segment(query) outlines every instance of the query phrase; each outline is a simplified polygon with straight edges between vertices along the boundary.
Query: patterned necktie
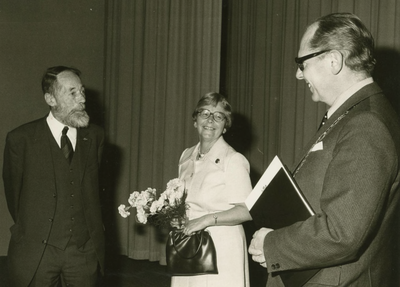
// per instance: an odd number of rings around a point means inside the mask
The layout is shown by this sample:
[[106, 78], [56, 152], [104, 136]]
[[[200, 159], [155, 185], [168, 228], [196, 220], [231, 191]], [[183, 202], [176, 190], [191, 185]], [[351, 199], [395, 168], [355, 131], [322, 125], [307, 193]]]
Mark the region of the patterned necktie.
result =
[[66, 159], [71, 163], [73, 155], [73, 148], [71, 143], [67, 135], [68, 129], [69, 129], [66, 125], [62, 131], [61, 142], [61, 148]]
[[327, 112], [326, 112], [319, 126], [318, 130], [325, 124], [328, 118], [327, 117]]

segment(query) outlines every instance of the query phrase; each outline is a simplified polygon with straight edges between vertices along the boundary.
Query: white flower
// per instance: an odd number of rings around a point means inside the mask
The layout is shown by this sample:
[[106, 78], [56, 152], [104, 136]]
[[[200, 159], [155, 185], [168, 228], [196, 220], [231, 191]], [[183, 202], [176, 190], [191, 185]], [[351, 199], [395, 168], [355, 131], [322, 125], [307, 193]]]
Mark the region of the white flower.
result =
[[182, 199], [181, 198], [183, 197], [185, 190], [185, 189], [184, 185], [182, 185], [178, 187], [175, 192], [176, 196], [176, 198]]
[[164, 195], [168, 201], [169, 205], [169, 206], [174, 207], [180, 204], [185, 191], [184, 182], [177, 178], [176, 179], [170, 180], [167, 185], [167, 188], [162, 195]]
[[169, 205], [171, 206], [175, 206], [178, 202], [179, 204], [179, 200], [180, 198], [179, 196], [178, 198], [176, 193], [171, 193], [169, 199]]
[[157, 207], [157, 211], [159, 211], [165, 206], [166, 202], [165, 194], [164, 196], [162, 195], [160, 195], [160, 198], [156, 201]]
[[139, 209], [137, 211], [137, 219], [140, 223], [145, 224], [147, 223], [147, 217], [144, 211], [145, 210]]
[[118, 208], [120, 215], [125, 218], [130, 215], [130, 212], [128, 212], [129, 207], [128, 210], [125, 205], [121, 204]]
[[129, 204], [133, 207], [136, 207], [136, 201], [140, 193], [138, 191], [134, 191], [134, 192], [130, 194], [130, 196], [128, 200]]
[[166, 190], [157, 198], [156, 189], [149, 187], [143, 191], [135, 191], [130, 194], [128, 200], [130, 206], [120, 205], [118, 208], [120, 215], [125, 218], [130, 215], [129, 209], [132, 207], [136, 207], [136, 220], [140, 223], [144, 224], [149, 223], [158, 226], [169, 226], [171, 218], [176, 216], [184, 218], [186, 212], [185, 195], [185, 186], [184, 182], [177, 178], [168, 181]]
[[136, 206], [137, 208], [141, 207], [142, 208], [147, 205], [147, 200], [144, 194], [140, 194], [136, 200]]
[[167, 190], [170, 189], [170, 190], [174, 190], [181, 186], [182, 184], [183, 186], [183, 182], [178, 178], [177, 178], [170, 180], [167, 184]]
[[153, 201], [150, 208], [150, 212], [151, 214], [155, 214], [158, 209], [158, 201]]
[[148, 201], [153, 200], [156, 196], [156, 189], [148, 188], [142, 193], [144, 198]]

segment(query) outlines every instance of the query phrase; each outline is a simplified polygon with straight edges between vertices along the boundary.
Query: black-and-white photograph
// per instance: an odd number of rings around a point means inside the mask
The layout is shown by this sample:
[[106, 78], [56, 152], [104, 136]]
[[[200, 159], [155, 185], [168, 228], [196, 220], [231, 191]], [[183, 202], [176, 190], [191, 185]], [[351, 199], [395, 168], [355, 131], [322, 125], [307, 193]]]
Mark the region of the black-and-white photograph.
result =
[[400, 287], [400, 2], [393, 0], [0, 0], [0, 153], [0, 287], [225, 287]]

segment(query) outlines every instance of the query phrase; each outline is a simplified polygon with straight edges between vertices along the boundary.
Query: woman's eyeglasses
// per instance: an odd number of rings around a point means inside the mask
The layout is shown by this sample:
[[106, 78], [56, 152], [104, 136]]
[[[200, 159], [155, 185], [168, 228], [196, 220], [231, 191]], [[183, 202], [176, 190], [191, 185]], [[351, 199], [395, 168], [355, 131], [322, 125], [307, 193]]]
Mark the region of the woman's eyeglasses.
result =
[[225, 120], [226, 120], [226, 116], [224, 113], [220, 112], [216, 112], [212, 113], [210, 110], [206, 109], [202, 109], [198, 111], [198, 115], [203, 119], [208, 119], [211, 115], [216, 122], [221, 122]]

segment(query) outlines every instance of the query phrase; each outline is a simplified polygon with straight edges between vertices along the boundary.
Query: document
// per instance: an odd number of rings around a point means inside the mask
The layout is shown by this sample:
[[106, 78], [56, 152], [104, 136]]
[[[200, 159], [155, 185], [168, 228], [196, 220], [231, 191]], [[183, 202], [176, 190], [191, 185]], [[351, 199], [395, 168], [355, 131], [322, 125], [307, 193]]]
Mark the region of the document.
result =
[[[293, 178], [290, 172], [282, 162], [276, 155], [254, 188], [247, 198], [245, 203], [250, 212], [254, 223], [257, 228], [265, 227], [275, 229], [286, 227], [299, 221], [303, 221], [314, 215], [314, 212]], [[313, 270], [287, 271], [278, 273], [286, 287], [299, 287], [303, 285], [320, 270], [314, 268]]]
[[266, 227], [274, 229], [281, 228], [306, 219], [314, 214], [314, 212], [289, 172], [277, 155], [276, 155], [254, 188], [247, 198], [245, 203], [253, 219], [254, 223], [257, 228]]

